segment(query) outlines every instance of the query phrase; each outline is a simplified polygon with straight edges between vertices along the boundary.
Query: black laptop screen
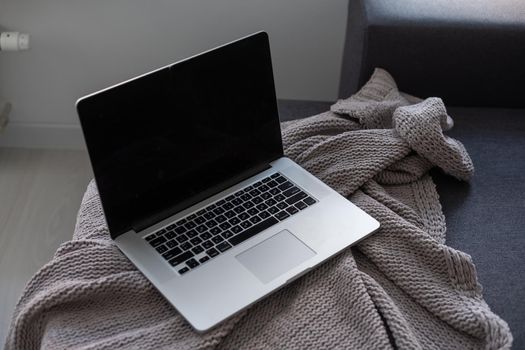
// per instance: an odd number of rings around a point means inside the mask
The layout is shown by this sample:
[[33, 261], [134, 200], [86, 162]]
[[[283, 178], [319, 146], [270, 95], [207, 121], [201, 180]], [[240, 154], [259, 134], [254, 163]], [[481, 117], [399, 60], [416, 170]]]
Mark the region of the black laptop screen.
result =
[[132, 228], [137, 230], [161, 220], [257, 172], [283, 154], [268, 40], [265, 33], [260, 33], [108, 89], [80, 100], [77, 107], [107, 222], [112, 238]]

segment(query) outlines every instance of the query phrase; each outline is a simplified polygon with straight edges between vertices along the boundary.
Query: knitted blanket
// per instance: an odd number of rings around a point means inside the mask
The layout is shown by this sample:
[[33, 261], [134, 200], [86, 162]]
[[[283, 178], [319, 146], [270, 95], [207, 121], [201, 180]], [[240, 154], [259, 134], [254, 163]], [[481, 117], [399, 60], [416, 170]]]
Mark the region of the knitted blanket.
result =
[[82, 202], [73, 239], [61, 245], [52, 260], [38, 271], [28, 284], [15, 310], [5, 349], [213, 349], [314, 349], [337, 348], [376, 349], [507, 349], [511, 347], [512, 336], [506, 323], [492, 312], [483, 299], [475, 268], [470, 256], [445, 245], [446, 226], [436, 190], [428, 171], [436, 166], [452, 176], [466, 181], [473, 173], [473, 165], [463, 145], [442, 132], [453, 125], [440, 98], [430, 98], [423, 101], [399, 92], [392, 77], [383, 70], [376, 70], [370, 80], [357, 94], [333, 105], [330, 111], [309, 118], [283, 124], [283, 140], [286, 154], [382, 223], [378, 232], [289, 285], [205, 334], [197, 334], [117, 248], [109, 237], [95, 183], [90, 183]]

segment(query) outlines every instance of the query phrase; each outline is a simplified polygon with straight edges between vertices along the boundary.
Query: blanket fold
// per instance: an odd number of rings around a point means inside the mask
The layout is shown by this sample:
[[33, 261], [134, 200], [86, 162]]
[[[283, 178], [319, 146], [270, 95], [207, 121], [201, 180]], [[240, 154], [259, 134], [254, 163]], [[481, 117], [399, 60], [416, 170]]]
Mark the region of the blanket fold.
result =
[[119, 251], [109, 237], [95, 183], [91, 182], [82, 201], [73, 240], [62, 244], [53, 258], [29, 282], [14, 312], [6, 349], [163, 349], [305, 349], [309, 348], [402, 349], [510, 349], [512, 336], [506, 322], [493, 313], [483, 299], [474, 264], [470, 256], [445, 245], [446, 227], [437, 192], [428, 171], [434, 166], [461, 180], [467, 180], [473, 175], [474, 167], [465, 147], [458, 141], [443, 134], [454, 124], [440, 98], [431, 98], [424, 100], [399, 92], [393, 78], [384, 70], [376, 69], [369, 82], [355, 95], [335, 103], [329, 111], [311, 117], [281, 124], [285, 154], [381, 222], [378, 232], [204, 335], [196, 333]]

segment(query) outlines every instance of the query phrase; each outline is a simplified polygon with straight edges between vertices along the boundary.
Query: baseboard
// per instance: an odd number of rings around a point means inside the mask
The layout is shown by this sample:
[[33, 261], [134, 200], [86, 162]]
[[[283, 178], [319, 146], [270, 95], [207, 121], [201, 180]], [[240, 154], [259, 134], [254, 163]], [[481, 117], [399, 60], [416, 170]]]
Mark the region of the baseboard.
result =
[[85, 144], [81, 129], [79, 125], [71, 124], [52, 124], [22, 123], [10, 122], [0, 134], [0, 147], [33, 148], [58, 149], [66, 149], [85, 150]]

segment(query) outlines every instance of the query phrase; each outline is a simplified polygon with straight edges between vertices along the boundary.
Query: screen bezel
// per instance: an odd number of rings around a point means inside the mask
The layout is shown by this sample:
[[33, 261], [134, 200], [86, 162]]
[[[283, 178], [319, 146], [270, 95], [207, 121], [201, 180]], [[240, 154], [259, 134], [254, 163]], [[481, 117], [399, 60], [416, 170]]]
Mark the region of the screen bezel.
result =
[[[113, 239], [122, 234], [131, 230], [138, 232], [187, 208], [205, 199], [230, 187], [239, 182], [256, 174], [269, 167], [271, 162], [283, 156], [282, 142], [279, 129], [279, 151], [272, 155], [267, 159], [262, 159], [256, 164], [230, 179], [208, 189], [184, 201], [177, 203], [154, 214], [141, 219], [141, 220], [129, 223], [129, 226], [123, 228], [113, 225], [104, 204], [104, 194], [99, 192], [110, 234]], [[259, 32], [193, 56], [146, 73], [86, 96], [77, 101], [76, 106], [81, 125], [88, 123], [89, 116], [81, 112], [86, 108], [89, 109], [89, 105], [100, 95], [109, 90], [117, 89], [121, 86], [153, 74], [167, 68], [183, 63], [187, 64], [193, 59], [209, 54], [216, 54], [218, 50], [235, 45], [243, 41], [250, 40], [259, 45], [265, 45], [268, 51], [269, 63], [269, 70], [272, 76], [273, 98], [275, 117], [279, 125], [279, 116], [277, 106], [273, 76], [273, 71], [271, 67], [271, 60], [269, 42], [268, 36], [266, 32]], [[82, 128], [91, 163], [94, 164], [94, 160], [90, 148], [89, 139], [95, 135], [86, 135], [84, 127]], [[93, 169], [95, 174], [95, 182], [97, 178], [96, 169]]]

